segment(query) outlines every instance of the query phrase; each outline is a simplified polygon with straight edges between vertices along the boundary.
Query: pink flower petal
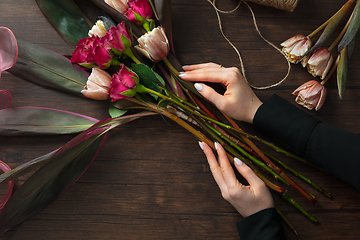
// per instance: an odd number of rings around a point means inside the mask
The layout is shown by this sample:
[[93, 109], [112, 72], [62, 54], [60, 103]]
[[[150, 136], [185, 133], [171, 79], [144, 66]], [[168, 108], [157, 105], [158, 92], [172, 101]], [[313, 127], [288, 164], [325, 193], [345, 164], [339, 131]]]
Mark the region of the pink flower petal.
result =
[[0, 72], [8, 69], [14, 66], [17, 60], [18, 55], [18, 51], [17, 42], [15, 37], [11, 30], [5, 27], [0, 27]]

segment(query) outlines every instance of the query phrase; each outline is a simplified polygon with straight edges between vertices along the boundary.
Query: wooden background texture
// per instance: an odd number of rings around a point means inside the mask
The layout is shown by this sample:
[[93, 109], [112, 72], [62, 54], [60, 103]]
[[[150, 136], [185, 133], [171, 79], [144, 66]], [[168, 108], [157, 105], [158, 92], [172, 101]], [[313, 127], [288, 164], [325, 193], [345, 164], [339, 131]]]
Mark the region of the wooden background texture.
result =
[[[40, 213], [0, 236], [3, 240], [47, 239], [239, 239], [235, 224], [242, 218], [230, 204], [223, 199], [210, 171], [204, 155], [198, 146], [196, 138], [175, 123], [157, 116], [151, 116], [129, 123], [112, 131], [95, 161], [84, 175], [61, 197]], [[289, 219], [300, 234], [299, 239], [313, 240], [358, 239], [360, 234], [360, 193], [346, 184], [314, 168], [283, 156], [282, 159], [333, 194], [334, 199], [328, 199], [305, 184], [298, 181], [305, 189], [317, 196], [319, 204], [314, 206], [290, 188], [291, 195], [321, 222], [317, 224], [312, 223], [279, 196], [274, 194], [276, 205]], [[226, 67], [239, 66], [238, 56], [220, 34], [215, 11], [206, 0], [173, 0], [173, 30], [177, 56], [183, 65], [207, 62], [215, 62]], [[223, 27], [226, 34], [242, 54], [248, 79], [253, 85], [268, 85], [281, 80], [286, 74], [287, 64], [282, 55], [263, 41], [256, 32], [248, 9], [243, 3], [238, 10], [230, 14], [222, 14]], [[263, 36], [276, 45], [297, 34], [308, 34], [338, 10], [347, 1], [331, 0], [301, 0], [293, 13], [250, 3]], [[67, 55], [74, 51], [58, 35], [39, 10], [34, 0], [0, 0], [0, 25], [10, 28], [18, 38]], [[58, 108], [91, 116], [100, 119], [107, 118], [107, 102], [94, 101], [39, 87], [5, 72], [2, 76], [0, 88], [10, 91], [13, 97], [13, 106], [34, 106]], [[308, 112], [323, 121], [355, 133], [360, 133], [359, 119], [360, 115], [360, 47], [358, 43], [350, 60], [347, 87], [344, 98], [340, 100], [337, 94], [336, 77], [332, 77], [327, 84], [328, 96], [322, 110]], [[56, 149], [71, 139], [74, 135], [39, 137], [0, 137], [0, 159], [13, 167]], [[260, 99], [266, 101], [274, 92], [295, 105], [291, 92], [303, 83], [313, 79], [300, 65], [293, 65], [288, 79], [278, 87], [266, 90], [254, 90]], [[224, 10], [231, 10], [238, 4], [238, 0], [221, 0], [217, 6]], [[285, 226], [286, 235], [290, 240], [298, 238]], [[249, 124], [240, 123], [245, 130], [257, 135]], [[17, 189], [25, 179], [21, 178], [16, 183]]]

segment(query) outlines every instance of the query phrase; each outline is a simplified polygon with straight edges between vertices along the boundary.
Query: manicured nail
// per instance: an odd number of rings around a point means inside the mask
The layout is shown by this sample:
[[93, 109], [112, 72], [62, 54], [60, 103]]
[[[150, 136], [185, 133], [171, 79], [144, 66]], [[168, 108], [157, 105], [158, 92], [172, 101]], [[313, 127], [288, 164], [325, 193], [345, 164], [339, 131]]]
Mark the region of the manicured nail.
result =
[[185, 72], [179, 72], [179, 77], [182, 77], [187, 75], [187, 73]]
[[182, 66], [182, 68], [186, 68], [190, 66], [191, 65], [186, 65]]
[[239, 166], [243, 165], [243, 162], [239, 159], [236, 157], [234, 159], [235, 164]]
[[201, 149], [201, 150], [205, 150], [204, 149], [202, 142], [199, 141], [198, 143]]
[[195, 83], [194, 86], [197, 90], [199, 92], [201, 92], [203, 89], [203, 85], [199, 83]]
[[214, 144], [215, 146], [215, 148], [217, 151], [219, 146], [217, 145], [220, 143], [216, 142]]

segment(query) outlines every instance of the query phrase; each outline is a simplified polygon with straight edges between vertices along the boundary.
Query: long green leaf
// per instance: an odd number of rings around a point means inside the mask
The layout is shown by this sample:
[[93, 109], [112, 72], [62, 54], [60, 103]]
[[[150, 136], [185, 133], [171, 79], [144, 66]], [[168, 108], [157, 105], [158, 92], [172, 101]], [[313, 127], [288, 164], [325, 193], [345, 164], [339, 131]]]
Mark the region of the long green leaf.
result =
[[47, 163], [47, 162], [53, 154], [59, 150], [60, 149], [58, 149], [39, 157], [21, 165], [7, 172], [0, 175], [0, 183], [7, 181], [15, 180], [15, 179], [28, 173], [32, 172], [36, 170], [42, 166]]
[[161, 92], [161, 90], [159, 86], [157, 77], [153, 71], [147, 66], [143, 64], [132, 64], [132, 65], [131, 69], [138, 75], [140, 79], [140, 83], [144, 85], [146, 87], [158, 92]]
[[88, 145], [84, 148], [83, 144], [77, 145], [78, 147], [62, 154], [59, 154], [36, 172], [21, 186], [9, 200], [0, 214], [0, 232], [4, 232], [13, 226], [18, 224], [40, 211], [61, 195], [63, 193], [81, 176], [90, 165], [104, 138], [104, 134], [101, 138], [89, 138]]
[[14, 67], [8, 70], [6, 70], [14, 75], [44, 87], [58, 90], [82, 96], [81, 92], [86, 84], [89, 74], [79, 66], [70, 62], [70, 60], [59, 54], [26, 41], [18, 40], [19, 55], [18, 60]]
[[123, 124], [141, 117], [156, 114], [151, 112], [147, 112], [127, 116], [104, 120], [97, 123], [77, 136], [55, 152], [49, 153], [47, 162], [38, 170], [17, 190], [4, 207], [0, 214], [0, 232], [4, 232], [14, 226], [31, 217], [48, 205], [63, 193], [77, 181], [90, 165], [101, 146], [107, 132], [118, 125]]
[[340, 22], [350, 8], [353, 3], [353, 1], [348, 1], [348, 2], [344, 4], [340, 10], [332, 16], [326, 27], [323, 32], [320, 36], [317, 41], [304, 55], [304, 56], [314, 51], [318, 48], [322, 46], [331, 36]]
[[339, 52], [342, 50], [353, 40], [357, 33], [359, 29], [360, 25], [360, 1], [358, 0], [355, 7], [353, 11], [353, 15], [350, 21], [350, 23], [347, 30], [344, 35], [342, 39], [338, 45], [338, 50]]
[[58, 33], [63, 37], [66, 42], [73, 46], [76, 46], [79, 40], [88, 36], [89, 26], [86, 21], [85, 17], [75, 3], [71, 0], [36, 0], [37, 3], [44, 15], [53, 26]]
[[337, 79], [338, 93], [341, 100], [343, 96], [346, 88], [347, 73], [348, 59], [348, 46], [345, 47], [345, 48], [341, 50], [340, 54], [340, 58], [339, 63], [337, 69]]
[[8, 108], [0, 110], [0, 135], [6, 136], [21, 135], [31, 135], [54, 134], [69, 134], [82, 132], [97, 122], [98, 120], [87, 116], [66, 111], [48, 108], [34, 107], [20, 107], [16, 108]]

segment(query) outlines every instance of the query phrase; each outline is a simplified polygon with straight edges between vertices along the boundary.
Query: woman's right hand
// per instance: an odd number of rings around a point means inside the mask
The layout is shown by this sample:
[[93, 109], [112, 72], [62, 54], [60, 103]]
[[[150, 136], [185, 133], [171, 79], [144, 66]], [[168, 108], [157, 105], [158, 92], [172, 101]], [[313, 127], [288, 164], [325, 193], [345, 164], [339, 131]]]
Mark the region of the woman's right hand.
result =
[[226, 88], [226, 92], [222, 95], [218, 93], [213, 89], [205, 84], [201, 83], [195, 83], [194, 85], [201, 95], [202, 95], [216, 106], [220, 110], [230, 117], [244, 122], [252, 123], [255, 113], [262, 103], [255, 94], [243, 78], [238, 68], [233, 67], [231, 68], [224, 68], [220, 65], [212, 63], [204, 63], [206, 64], [201, 64], [186, 66], [183, 67], [184, 71], [179, 75], [183, 80], [195, 82], [205, 82], [222, 83]]

